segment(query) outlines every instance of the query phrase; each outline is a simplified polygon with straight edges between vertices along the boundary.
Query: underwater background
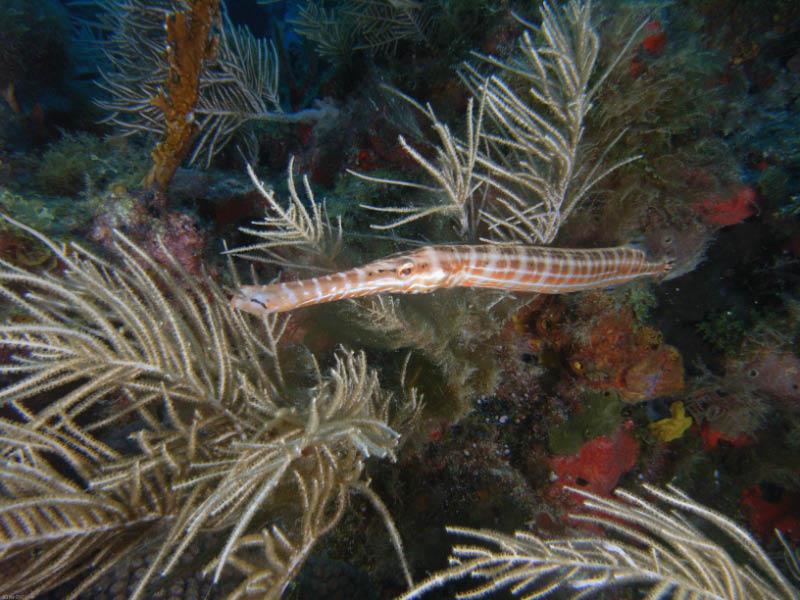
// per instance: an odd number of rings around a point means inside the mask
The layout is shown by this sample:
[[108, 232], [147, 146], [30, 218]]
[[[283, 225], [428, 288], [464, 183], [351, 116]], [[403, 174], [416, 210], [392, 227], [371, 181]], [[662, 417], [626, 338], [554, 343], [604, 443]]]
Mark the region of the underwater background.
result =
[[[0, 9], [0, 345], [0, 594], [8, 598], [442, 598], [459, 597], [756, 598], [800, 598], [800, 4], [789, 0], [572, 1], [469, 0], [1, 0]], [[422, 293], [333, 294], [284, 312], [238, 310], [231, 298], [253, 299], [252, 284], [293, 300], [292, 282], [324, 277], [430, 245], [630, 249], [670, 271], [604, 280], [583, 292], [534, 294], [480, 282]]]

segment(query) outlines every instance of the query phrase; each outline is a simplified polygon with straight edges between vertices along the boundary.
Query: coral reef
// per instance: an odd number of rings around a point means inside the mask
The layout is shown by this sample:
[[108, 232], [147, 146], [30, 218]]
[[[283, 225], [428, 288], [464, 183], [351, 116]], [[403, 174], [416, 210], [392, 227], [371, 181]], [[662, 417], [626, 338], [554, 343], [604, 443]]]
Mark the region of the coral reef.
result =
[[726, 368], [730, 378], [738, 377], [743, 378], [750, 382], [748, 387], [752, 387], [790, 408], [800, 409], [800, 359], [795, 353], [773, 346], [758, 346], [746, 350], [742, 357], [729, 363]]
[[622, 423], [622, 401], [618, 395], [610, 392], [590, 392], [582, 395], [577, 411], [570, 415], [565, 423], [551, 428], [548, 437], [548, 446], [551, 452], [556, 455], [567, 455], [576, 453], [590, 440], [609, 435], [618, 430]]
[[[187, 0], [71, 0], [30, 4], [11, 0], [0, 8], [0, 210], [10, 218], [0, 223], [0, 593], [49, 597], [242, 597], [295, 598], [503, 595], [796, 598], [800, 536], [800, 304], [798, 294], [800, 154], [800, 11], [795, 3], [722, 0], [644, 4], [613, 0], [530, 3], [517, 0], [310, 0], [302, 2]], [[550, 286], [620, 269], [606, 254], [559, 251], [624, 246], [620, 253], [671, 269], [654, 277], [594, 291], [534, 296], [507, 284], [534, 263]], [[473, 287], [353, 298], [374, 280], [357, 268], [377, 260], [392, 265], [384, 290], [421, 291], [418, 283], [469, 270]], [[239, 312], [242, 300], [283, 299], [287, 314]], [[318, 304], [336, 292], [347, 271], [348, 301]], [[442, 250], [426, 263], [407, 262], [432, 246]], [[458, 243], [464, 265], [441, 264]], [[469, 544], [451, 547], [446, 524]], [[255, 287], [272, 296], [243, 296]], [[623, 490], [644, 483], [641, 495]]]

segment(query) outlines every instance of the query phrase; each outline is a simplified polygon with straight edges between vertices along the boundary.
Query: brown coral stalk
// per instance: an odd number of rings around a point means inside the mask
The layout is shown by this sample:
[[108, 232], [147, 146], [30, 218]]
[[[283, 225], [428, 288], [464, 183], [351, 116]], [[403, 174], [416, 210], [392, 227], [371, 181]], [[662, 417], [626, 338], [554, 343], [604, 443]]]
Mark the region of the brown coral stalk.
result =
[[212, 28], [219, 18], [219, 0], [191, 0], [189, 10], [169, 14], [166, 18], [168, 72], [164, 87], [150, 102], [164, 112], [166, 126], [162, 141], [158, 143], [152, 154], [153, 165], [145, 180], [146, 184], [164, 190], [191, 147], [197, 127], [194, 118], [194, 112], [199, 96], [199, 84], [204, 62], [212, 57], [216, 51], [217, 39], [212, 33]]

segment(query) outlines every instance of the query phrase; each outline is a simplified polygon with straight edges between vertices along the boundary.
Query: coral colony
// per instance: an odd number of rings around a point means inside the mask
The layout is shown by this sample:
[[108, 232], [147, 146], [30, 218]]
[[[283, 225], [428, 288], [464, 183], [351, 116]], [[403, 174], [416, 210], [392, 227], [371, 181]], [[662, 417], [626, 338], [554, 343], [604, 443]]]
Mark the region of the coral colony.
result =
[[0, 596], [12, 598], [588, 598], [800, 599], [800, 299], [796, 274], [800, 251], [800, 4], [788, 1], [722, 0], [646, 4], [612, 0], [552, 2], [453, 0], [3, 0], [0, 11]]

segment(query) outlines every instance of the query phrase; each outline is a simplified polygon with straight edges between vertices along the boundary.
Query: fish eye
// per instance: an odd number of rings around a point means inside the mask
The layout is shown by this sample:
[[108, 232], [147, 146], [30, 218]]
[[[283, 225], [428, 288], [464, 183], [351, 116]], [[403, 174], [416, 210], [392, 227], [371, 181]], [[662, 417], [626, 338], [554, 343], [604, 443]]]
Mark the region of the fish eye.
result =
[[757, 369], [753, 368], [748, 372], [748, 376], [751, 378], [755, 378], [758, 377], [759, 373], [759, 372]]
[[672, 245], [673, 241], [673, 239], [672, 235], [668, 234], [666, 235], [665, 235], [663, 239], [663, 243], [668, 246]]
[[409, 276], [413, 273], [414, 267], [414, 263], [410, 262], [406, 262], [399, 266], [397, 270], [397, 275], [404, 278]]

